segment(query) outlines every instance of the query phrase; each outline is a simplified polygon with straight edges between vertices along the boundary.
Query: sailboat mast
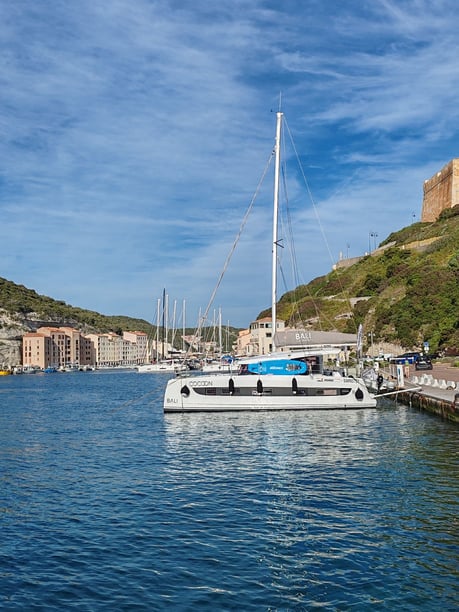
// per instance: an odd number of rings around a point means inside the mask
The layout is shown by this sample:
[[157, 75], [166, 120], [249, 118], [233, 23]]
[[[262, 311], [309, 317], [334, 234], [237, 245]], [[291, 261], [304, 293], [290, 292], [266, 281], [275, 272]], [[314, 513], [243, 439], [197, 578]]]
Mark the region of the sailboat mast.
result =
[[160, 328], [160, 308], [161, 298], [157, 298], [157, 325], [156, 332], [155, 353], [155, 362], [159, 361], [159, 354]]
[[182, 351], [185, 352], [185, 339], [186, 323], [185, 325], [186, 319], [186, 302], [184, 298], [183, 300], [182, 313]]
[[275, 351], [275, 337], [277, 326], [277, 261], [278, 239], [278, 220], [279, 198], [280, 157], [281, 131], [283, 112], [277, 112], [276, 134], [275, 143], [275, 167], [274, 180], [273, 225], [272, 265], [272, 298], [271, 302], [272, 324], [272, 351]]
[[163, 289], [162, 306], [162, 342], [161, 359], [164, 360], [165, 352], [164, 347], [165, 349], [165, 302], [166, 296], [165, 289]]
[[219, 342], [219, 354], [221, 358], [223, 352], [222, 343], [222, 315], [221, 308], [219, 308], [218, 318]]
[[168, 339], [169, 325], [169, 295], [165, 293], [165, 347], [164, 351], [165, 353], [165, 357], [168, 358], [169, 356], [169, 349], [168, 345], [169, 345]]

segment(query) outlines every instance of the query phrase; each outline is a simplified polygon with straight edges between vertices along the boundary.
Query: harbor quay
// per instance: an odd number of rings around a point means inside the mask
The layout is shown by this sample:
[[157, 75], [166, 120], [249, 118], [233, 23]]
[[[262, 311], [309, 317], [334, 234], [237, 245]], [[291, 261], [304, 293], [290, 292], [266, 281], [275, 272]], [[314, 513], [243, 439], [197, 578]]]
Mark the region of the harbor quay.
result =
[[459, 368], [445, 365], [446, 364], [434, 364], [433, 369], [428, 373], [415, 371], [414, 366], [410, 366], [408, 381], [417, 389], [412, 391], [408, 389], [399, 393], [396, 397], [405, 403], [411, 406], [430, 413], [434, 414], [452, 422], [459, 423]]

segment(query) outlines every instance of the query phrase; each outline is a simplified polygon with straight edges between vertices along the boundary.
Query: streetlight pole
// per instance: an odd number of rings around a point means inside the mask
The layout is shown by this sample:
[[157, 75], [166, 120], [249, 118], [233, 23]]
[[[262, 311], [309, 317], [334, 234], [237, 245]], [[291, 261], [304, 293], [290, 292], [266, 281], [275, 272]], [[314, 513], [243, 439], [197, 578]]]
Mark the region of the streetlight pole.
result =
[[378, 233], [374, 232], [373, 234], [374, 240], [374, 250], [376, 250], [376, 238], [378, 237]]
[[378, 233], [372, 231], [370, 232], [369, 233], [369, 251], [370, 255], [372, 251], [371, 244], [371, 238], [373, 238], [374, 248], [373, 250], [376, 250], [376, 238], [378, 237]]

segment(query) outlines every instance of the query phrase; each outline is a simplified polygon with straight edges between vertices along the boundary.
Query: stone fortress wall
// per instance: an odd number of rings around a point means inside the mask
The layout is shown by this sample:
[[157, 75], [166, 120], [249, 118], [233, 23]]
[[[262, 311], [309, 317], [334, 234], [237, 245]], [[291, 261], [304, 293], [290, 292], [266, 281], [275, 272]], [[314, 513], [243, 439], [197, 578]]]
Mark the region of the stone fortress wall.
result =
[[447, 208], [451, 208], [459, 204], [459, 159], [457, 158], [447, 163], [443, 168], [432, 177], [424, 182], [423, 191], [423, 200], [421, 222], [432, 222], [436, 220], [441, 212]]

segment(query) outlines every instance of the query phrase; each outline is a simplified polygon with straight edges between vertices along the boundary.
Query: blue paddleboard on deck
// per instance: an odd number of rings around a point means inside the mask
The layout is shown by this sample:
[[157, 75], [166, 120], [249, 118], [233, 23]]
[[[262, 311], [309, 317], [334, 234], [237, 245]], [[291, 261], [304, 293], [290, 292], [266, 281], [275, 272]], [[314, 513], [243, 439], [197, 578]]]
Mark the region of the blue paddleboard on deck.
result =
[[295, 360], [280, 359], [276, 360], [263, 361], [256, 363], [250, 363], [247, 367], [248, 371], [254, 374], [264, 374], [287, 375], [298, 375], [307, 373], [308, 368], [307, 364], [301, 361]]

